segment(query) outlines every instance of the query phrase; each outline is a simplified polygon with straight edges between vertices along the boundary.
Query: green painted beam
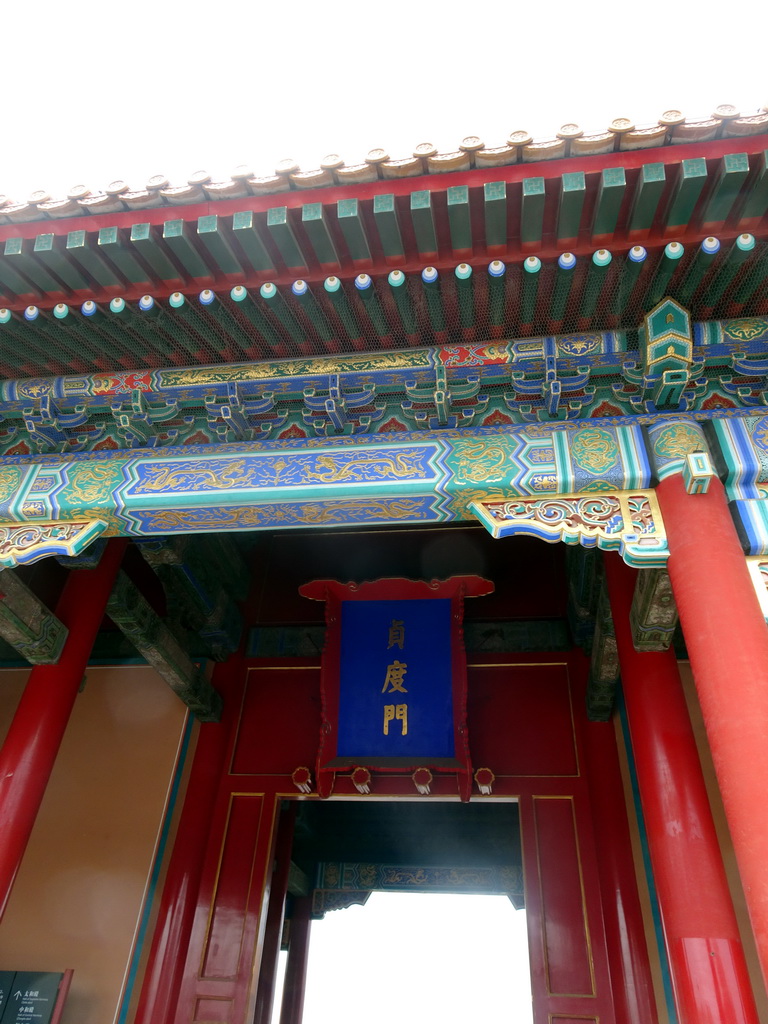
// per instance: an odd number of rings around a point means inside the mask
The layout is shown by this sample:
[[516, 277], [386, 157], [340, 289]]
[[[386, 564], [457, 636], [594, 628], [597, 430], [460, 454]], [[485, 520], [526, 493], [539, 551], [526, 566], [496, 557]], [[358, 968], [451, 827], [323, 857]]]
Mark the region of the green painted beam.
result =
[[665, 232], [669, 234], [684, 229], [688, 224], [707, 179], [707, 167], [705, 158], [695, 158], [682, 161], [665, 216]]
[[274, 352], [278, 352], [283, 344], [273, 326], [268, 320], [262, 308], [253, 299], [242, 285], [237, 285], [230, 290], [230, 297], [237, 307], [255, 328], [262, 338]]
[[243, 268], [227, 236], [223, 218], [219, 218], [217, 214], [199, 216], [197, 224], [197, 236], [211, 257], [215, 266], [226, 275], [243, 275]]
[[418, 253], [423, 259], [431, 259], [436, 257], [438, 249], [432, 204], [432, 193], [428, 190], [419, 190], [410, 194], [410, 212]]
[[86, 300], [81, 307], [81, 313], [92, 326], [93, 335], [99, 342], [106, 341], [109, 346], [109, 351], [114, 354], [116, 358], [125, 360], [124, 365], [132, 365], [135, 351], [146, 352], [146, 345], [139, 349], [135, 344], [131, 334], [123, 329], [119, 320], [99, 307], [93, 300]]
[[417, 325], [412, 302], [408, 292], [408, 283], [405, 275], [399, 270], [392, 270], [388, 276], [388, 281], [403, 329], [406, 335], [417, 335]]
[[323, 204], [318, 202], [304, 205], [302, 209], [302, 226], [310, 241], [319, 264], [324, 270], [337, 269], [340, 265], [340, 260], [325, 217], [325, 208]]
[[520, 231], [521, 243], [528, 247], [541, 244], [543, 232], [543, 220], [545, 204], [545, 181], [543, 177], [525, 178], [522, 183], [521, 202], [521, 224]]
[[394, 194], [375, 195], [373, 203], [373, 213], [385, 259], [403, 259], [405, 254], [400, 230], [395, 198]]
[[296, 320], [283, 297], [273, 283], [269, 282], [262, 285], [260, 289], [260, 295], [269, 310], [288, 332], [293, 340], [301, 344], [307, 341], [306, 334]]
[[459, 308], [460, 323], [462, 328], [466, 329], [475, 327], [474, 290], [472, 266], [463, 262], [455, 270], [456, 285]]
[[[17, 315], [7, 308], [0, 308], [0, 347], [2, 351], [2, 361], [13, 368], [20, 369], [25, 365], [25, 361], [36, 363], [42, 353], [37, 351], [34, 345], [28, 344], [26, 335], [33, 333], [19, 319]], [[42, 365], [50, 370], [50, 362], [43, 360]]]
[[53, 345], [59, 359], [62, 349], [67, 358], [76, 362], [81, 359], [83, 355], [82, 348], [72, 336], [66, 331], [61, 329], [50, 314], [32, 306], [28, 306], [24, 311], [23, 316], [27, 323], [31, 325], [46, 346]]
[[355, 287], [357, 295], [361, 299], [373, 327], [379, 339], [389, 336], [391, 332], [388, 326], [371, 277], [367, 274], [360, 274], [355, 279]]
[[[220, 324], [225, 334], [230, 341], [235, 341], [246, 351], [252, 347], [252, 339], [249, 334], [233, 315], [212, 289], [203, 289], [198, 296], [201, 309]], [[215, 335], [211, 339], [218, 348], [222, 348], [222, 341]]]
[[715, 279], [708, 285], [706, 297], [706, 309], [713, 309], [722, 298], [725, 292], [736, 276], [743, 263], [747, 260], [756, 247], [755, 237], [748, 233], [742, 233], [736, 239], [726, 256], [716, 275]]
[[260, 272], [273, 273], [275, 270], [274, 263], [258, 230], [255, 215], [252, 211], [239, 211], [233, 215], [232, 228], [233, 236], [239, 245], [255, 271]]
[[149, 336], [151, 332], [143, 332], [135, 328], [135, 313], [121, 296], [111, 299], [108, 305], [110, 321], [114, 330], [118, 331], [122, 328], [122, 334], [134, 341], [136, 351], [143, 357], [151, 355], [152, 351], [152, 344]]
[[612, 261], [612, 254], [606, 249], [598, 249], [591, 257], [586, 281], [579, 304], [579, 316], [588, 320], [593, 316], [598, 301], [606, 287], [608, 280], [608, 274]]
[[166, 254], [160, 244], [158, 234], [158, 229], [149, 223], [132, 224], [129, 240], [131, 245], [161, 281], [173, 284], [180, 284], [184, 281], [179, 271]]
[[337, 276], [333, 275], [324, 280], [324, 289], [349, 339], [353, 344], [362, 342], [362, 334], [351, 308], [341, 282]]
[[82, 291], [89, 289], [89, 283], [79, 267], [71, 260], [66, 259], [63, 249], [66, 241], [63, 236], [46, 233], [39, 235], [35, 238], [33, 250], [35, 258], [42, 263], [63, 282], [66, 287], [73, 291]]
[[506, 247], [507, 241], [507, 198], [505, 182], [486, 182], [484, 186], [484, 211], [486, 244], [487, 248]]
[[275, 243], [288, 270], [301, 271], [307, 270], [307, 262], [294, 233], [289, 220], [289, 212], [287, 207], [277, 207], [269, 210], [267, 214], [267, 227], [270, 234]]
[[711, 236], [704, 239], [692, 260], [676, 296], [679, 302], [685, 306], [689, 303], [718, 254], [721, 246], [717, 238]]
[[752, 181], [747, 183], [748, 193], [740, 214], [740, 222], [755, 222], [762, 219], [768, 209], [768, 150], [764, 150], [759, 156], [756, 171]]
[[153, 283], [149, 274], [124, 243], [120, 229], [115, 226], [101, 228], [98, 232], [98, 243], [99, 251], [109, 258], [119, 272], [129, 283], [145, 287], [151, 287]]
[[39, 291], [60, 294], [64, 291], [62, 283], [50, 273], [44, 262], [35, 259], [33, 252], [34, 240], [11, 237], [6, 240], [3, 254], [8, 263], [13, 266], [33, 284]]
[[652, 163], [643, 165], [638, 176], [628, 222], [629, 238], [646, 237], [651, 230], [666, 183], [665, 165], [661, 163]]
[[440, 287], [439, 274], [435, 267], [426, 267], [422, 272], [421, 277], [424, 296], [432, 329], [436, 333], [445, 332], [445, 319]]
[[684, 248], [679, 242], [671, 242], [666, 245], [657, 265], [656, 270], [645, 300], [645, 305], [649, 310], [657, 304], [667, 293], [674, 274], [680, 269]]
[[209, 268], [195, 247], [190, 237], [191, 232], [188, 224], [180, 219], [165, 222], [163, 226], [163, 240], [183, 268], [186, 274], [198, 282], [210, 282], [213, 276]]
[[727, 154], [721, 159], [714, 185], [706, 204], [702, 218], [702, 229], [713, 230], [727, 219], [749, 173], [749, 161], [746, 153]]
[[0, 283], [3, 293], [12, 296], [22, 296], [26, 298], [40, 298], [41, 292], [30, 281], [21, 274], [12, 261], [3, 255], [0, 259]]
[[568, 301], [573, 285], [575, 268], [577, 264], [577, 259], [573, 253], [562, 253], [558, 259], [555, 282], [549, 309], [549, 319], [555, 322], [560, 322], [564, 317]]
[[337, 202], [337, 218], [346, 242], [350, 257], [354, 261], [371, 261], [370, 246], [361, 215], [360, 202], [356, 199], [344, 199]]
[[99, 250], [90, 245], [86, 230], [76, 230], [68, 233], [66, 244], [66, 254], [74, 260], [97, 285], [107, 288], [114, 288], [122, 286], [121, 278], [112, 265], [104, 258]]
[[312, 293], [306, 281], [302, 280], [293, 281], [291, 288], [292, 296], [301, 307], [305, 315], [317, 332], [322, 341], [327, 342], [333, 339], [333, 333], [325, 316]]
[[584, 202], [586, 195], [586, 184], [584, 172], [567, 172], [562, 175], [558, 208], [556, 235], [558, 242], [563, 243], [577, 239], [579, 233]]
[[173, 352], [173, 342], [193, 362], [198, 355], [198, 343], [190, 337], [180, 318], [173, 315], [162, 315], [162, 310], [159, 303], [154, 300], [152, 296], [142, 296], [137, 305], [141, 316], [150, 317], [156, 322], [152, 325], [160, 341], [160, 347], [167, 351], [169, 355]]
[[447, 206], [452, 249], [455, 256], [471, 255], [473, 247], [470, 207], [469, 190], [467, 186], [452, 186], [447, 189]]
[[89, 358], [98, 361], [102, 356], [100, 349], [99, 341], [88, 328], [88, 320], [81, 315], [76, 313], [65, 303], [59, 303], [52, 309], [53, 319], [53, 327], [57, 326], [63, 329], [61, 337], [63, 339], [65, 330], [70, 335], [65, 342], [70, 351], [77, 355], [87, 354]]
[[520, 305], [520, 322], [524, 325], [529, 325], [533, 323], [535, 315], [537, 298], [542, 266], [541, 260], [535, 256], [529, 256], [523, 263], [523, 275]]
[[626, 176], [625, 169], [621, 166], [602, 169], [593, 218], [592, 233], [594, 239], [611, 238], [615, 232], [619, 214], [626, 191]]
[[488, 285], [489, 321], [492, 326], [499, 327], [504, 323], [505, 311], [506, 267], [501, 260], [493, 260], [488, 267]]
[[642, 272], [647, 265], [647, 251], [642, 245], [634, 245], [627, 254], [621, 273], [619, 281], [619, 286], [615, 291], [612, 306], [612, 313], [621, 317], [624, 313]]

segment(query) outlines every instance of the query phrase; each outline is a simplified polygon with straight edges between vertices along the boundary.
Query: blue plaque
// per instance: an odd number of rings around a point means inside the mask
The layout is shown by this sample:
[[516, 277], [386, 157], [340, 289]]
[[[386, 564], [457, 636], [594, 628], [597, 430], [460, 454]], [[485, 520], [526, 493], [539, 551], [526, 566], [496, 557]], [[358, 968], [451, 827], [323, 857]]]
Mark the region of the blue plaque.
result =
[[391, 758], [443, 759], [455, 757], [451, 646], [451, 599], [418, 600], [392, 600], [341, 601], [341, 670], [340, 675], [337, 756], [366, 761]]

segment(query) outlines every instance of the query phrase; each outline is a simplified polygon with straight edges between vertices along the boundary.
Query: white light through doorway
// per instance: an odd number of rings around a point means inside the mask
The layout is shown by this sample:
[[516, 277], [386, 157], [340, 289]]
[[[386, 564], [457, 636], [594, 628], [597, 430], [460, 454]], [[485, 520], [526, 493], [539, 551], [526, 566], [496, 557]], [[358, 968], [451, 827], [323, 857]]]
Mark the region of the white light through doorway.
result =
[[303, 1024], [423, 1024], [427, 1021], [438, 1021], [442, 1024], [466, 1024], [466, 1020], [480, 1020], [487, 1024], [532, 1024], [529, 964], [525, 912], [516, 910], [506, 897], [374, 892], [366, 904], [327, 914], [323, 921], [313, 923]]

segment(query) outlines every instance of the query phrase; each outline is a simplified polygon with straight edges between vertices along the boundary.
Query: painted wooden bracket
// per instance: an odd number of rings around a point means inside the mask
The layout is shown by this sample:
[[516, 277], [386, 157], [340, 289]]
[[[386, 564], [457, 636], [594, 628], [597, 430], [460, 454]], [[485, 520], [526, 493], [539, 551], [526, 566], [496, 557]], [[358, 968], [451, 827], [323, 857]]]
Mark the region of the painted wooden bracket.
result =
[[102, 520], [96, 519], [85, 521], [26, 523], [9, 524], [0, 526], [0, 567], [7, 568], [22, 564], [29, 564], [52, 555], [78, 555], [107, 528], [107, 523]]
[[608, 721], [613, 711], [616, 690], [620, 675], [619, 660], [611, 609], [604, 580], [600, 591], [595, 621], [595, 628], [586, 700], [588, 718], [593, 721]]
[[16, 650], [20, 656], [33, 664], [52, 664], [57, 662], [68, 633], [67, 628], [11, 569], [5, 569], [0, 576], [0, 636]]
[[667, 650], [672, 642], [678, 619], [678, 614], [669, 576], [665, 569], [650, 569], [639, 571], [635, 588], [630, 619], [634, 646], [637, 651], [660, 651]]
[[248, 587], [245, 568], [238, 553], [226, 538], [201, 538], [184, 537], [142, 542], [138, 546], [145, 559], [161, 580], [173, 615], [182, 627], [200, 635], [214, 660], [223, 661], [238, 647], [241, 631], [241, 620], [233, 599], [242, 599]]
[[600, 494], [568, 494], [549, 497], [516, 497], [507, 499], [472, 501], [468, 507], [495, 538], [524, 535], [536, 537], [550, 543], [562, 542], [610, 551], [619, 551], [626, 563], [636, 567], [664, 567], [668, 556], [666, 534], [655, 492], [650, 490], [612, 492]]
[[157, 615], [127, 575], [121, 570], [107, 605], [107, 613], [137, 650], [168, 684], [200, 721], [209, 722], [219, 720], [221, 712], [221, 697], [186, 653], [169, 625]]

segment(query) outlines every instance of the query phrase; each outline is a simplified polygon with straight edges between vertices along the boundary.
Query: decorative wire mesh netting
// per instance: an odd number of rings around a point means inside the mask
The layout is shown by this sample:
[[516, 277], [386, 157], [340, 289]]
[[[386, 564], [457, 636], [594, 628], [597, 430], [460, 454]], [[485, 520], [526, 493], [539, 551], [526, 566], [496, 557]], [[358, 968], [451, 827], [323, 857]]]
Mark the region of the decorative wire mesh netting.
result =
[[313, 277], [285, 285], [239, 286], [154, 300], [149, 295], [136, 302], [119, 299], [80, 307], [61, 304], [51, 309], [29, 307], [22, 313], [0, 310], [0, 372], [4, 379], [252, 361], [292, 359], [342, 353], [387, 351], [415, 346], [480, 344], [497, 340], [612, 330], [627, 331], [626, 349], [637, 348], [637, 332], [645, 313], [667, 294], [686, 305], [695, 320], [757, 315], [768, 310], [768, 245], [746, 234], [719, 246], [712, 238], [696, 248], [675, 243], [648, 253], [640, 246], [625, 252], [600, 251], [577, 258], [565, 253], [556, 261], [476, 262], [434, 271], [395, 271], [387, 277]]

